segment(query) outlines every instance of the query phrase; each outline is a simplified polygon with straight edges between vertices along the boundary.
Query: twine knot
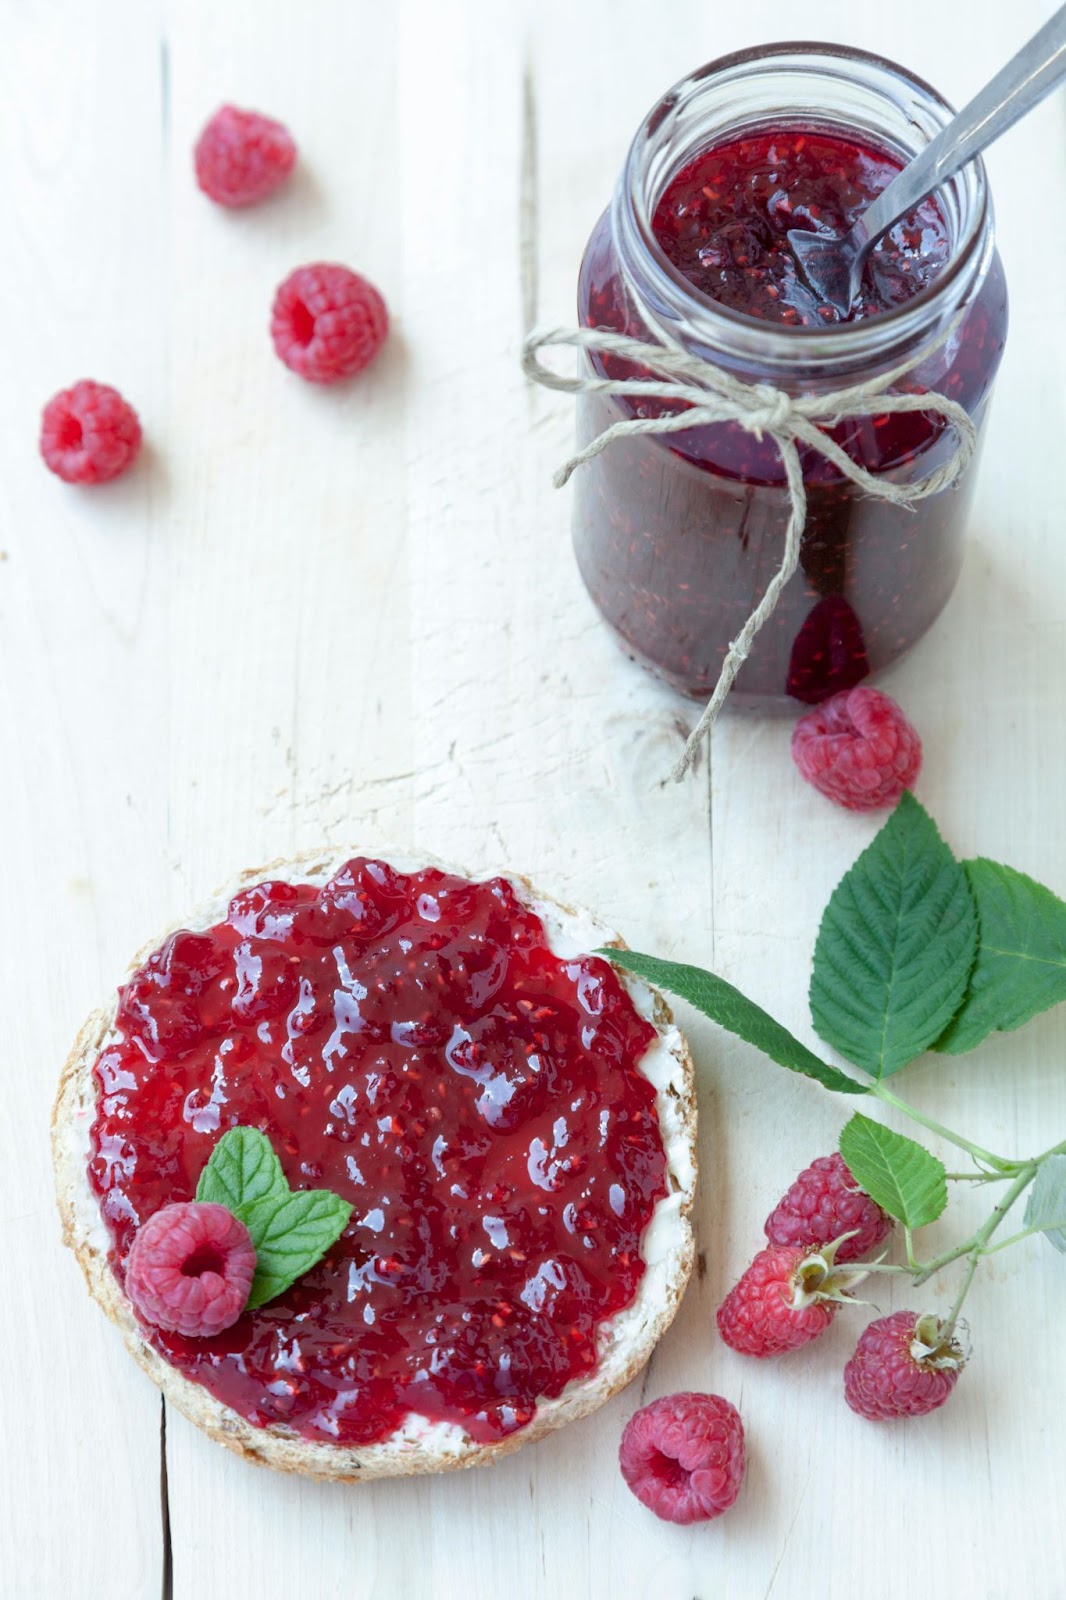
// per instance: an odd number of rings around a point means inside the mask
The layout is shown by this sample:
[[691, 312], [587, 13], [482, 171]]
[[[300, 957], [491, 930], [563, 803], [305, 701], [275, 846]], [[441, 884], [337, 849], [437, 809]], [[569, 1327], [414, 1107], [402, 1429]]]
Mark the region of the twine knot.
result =
[[[685, 348], [664, 331], [640, 340], [604, 328], [558, 329], [531, 333], [523, 348], [523, 370], [533, 382], [560, 392], [607, 394], [618, 398], [649, 399], [683, 407], [653, 417], [629, 416], [607, 427], [553, 475], [556, 486], [564, 486], [574, 471], [617, 439], [643, 434], [667, 434], [716, 423], [735, 423], [759, 439], [765, 434], [773, 439], [783, 463], [790, 506], [780, 566], [728, 649], [714, 689], [672, 773], [676, 781], [686, 774], [705, 735], [710, 731], [758, 632], [774, 612], [782, 591], [798, 567], [807, 503], [799, 445], [818, 451], [865, 494], [904, 507], [953, 487], [971, 463], [977, 444], [976, 426], [963, 406], [938, 392], [892, 394], [893, 385], [932, 355], [956, 330], [956, 317], [933, 343], [899, 366], [835, 392], [793, 396], [769, 383], [749, 384]], [[876, 475], [851, 458], [827, 431], [846, 417], [879, 415], [892, 412], [921, 412], [940, 417], [956, 436], [950, 457], [913, 483], [901, 483]], [[540, 363], [539, 352], [548, 346], [569, 346], [621, 359], [650, 375], [631, 378], [600, 377], [591, 372], [563, 375]]]
[[774, 435], [788, 431], [793, 415], [793, 402], [789, 395], [772, 385], [762, 383], [751, 386], [750, 395], [751, 407], [742, 418], [738, 416], [738, 420], [760, 440], [765, 432]]

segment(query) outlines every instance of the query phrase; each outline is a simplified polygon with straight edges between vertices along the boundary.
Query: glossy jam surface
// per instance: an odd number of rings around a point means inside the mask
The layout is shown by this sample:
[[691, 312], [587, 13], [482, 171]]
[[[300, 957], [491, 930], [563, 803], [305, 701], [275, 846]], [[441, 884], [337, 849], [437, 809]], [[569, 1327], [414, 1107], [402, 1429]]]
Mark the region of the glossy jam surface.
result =
[[[714, 687], [727, 651], [780, 566], [790, 504], [779, 450], [771, 437], [756, 438], [735, 424], [719, 424], [618, 439], [574, 474], [574, 544], [579, 567], [591, 597], [627, 652], [685, 694], [704, 700]], [[865, 494], [819, 451], [805, 444], [799, 448], [808, 505], [798, 568], [737, 677], [730, 703], [770, 712], [817, 702], [889, 666], [925, 633], [949, 599], [961, 567], [965, 524], [975, 481], [972, 467], [957, 486], [907, 509]], [[658, 242], [698, 291], [770, 324], [776, 337], [796, 327], [796, 360], [784, 370], [796, 393], [814, 379], [803, 366], [801, 325], [829, 324], [797, 276], [783, 237], [786, 227], [846, 220], [863, 197], [888, 183], [898, 163], [855, 138], [786, 126], [710, 148], [681, 169], [652, 210]], [[981, 428], [1006, 338], [1007, 298], [1000, 258], [991, 251], [986, 270], [947, 339], [937, 343], [938, 323], [898, 357], [928, 355], [895, 384], [895, 392], [940, 392], [962, 405]], [[846, 418], [824, 430], [857, 464], [893, 482], [915, 482], [948, 459], [955, 440], [939, 415], [920, 410]], [[938, 277], [949, 245], [936, 207], [894, 230], [866, 281], [856, 316], [875, 330], [883, 313]], [[649, 335], [642, 294], [655, 291], [621, 268], [607, 213], [593, 231], [582, 266], [578, 299], [580, 322], [642, 339]], [[678, 408], [664, 400], [583, 394], [577, 406], [579, 448], [623, 418], [660, 416]], [[748, 383], [787, 381], [754, 357], [735, 374]], [[613, 378], [640, 376], [640, 370], [613, 357], [595, 356], [594, 365]], [[861, 365], [838, 378], [824, 367], [818, 381], [844, 387], [870, 375]], [[705, 300], [693, 297], [693, 316], [707, 316]]]
[[149, 1329], [152, 1342], [172, 1364], [255, 1424], [284, 1423], [309, 1439], [353, 1445], [385, 1439], [409, 1414], [458, 1423], [476, 1440], [495, 1439], [528, 1423], [537, 1402], [596, 1367], [596, 1326], [631, 1302], [644, 1269], [639, 1242], [665, 1186], [665, 1158], [651, 1084], [637, 1066], [655, 1035], [604, 960], [553, 956], [541, 923], [501, 878], [475, 884], [431, 869], [404, 876], [379, 861], [355, 858], [321, 888], [271, 881], [240, 892], [223, 921], [206, 932], [173, 934], [121, 990], [115, 1035], [96, 1063], [98, 1109], [91, 1140], [90, 1177], [113, 1241], [111, 1259], [119, 1278], [139, 1222], [167, 1203], [189, 1199], [217, 1138], [230, 1126], [254, 1124], [269, 1136], [293, 1187], [330, 1187], [354, 1205], [352, 1220], [333, 1251], [286, 1293], [206, 1342]]
[[698, 155], [673, 177], [655, 208], [652, 229], [666, 256], [701, 293], [740, 313], [787, 326], [823, 327], [842, 320], [855, 321], [874, 316], [903, 304], [933, 281], [948, 259], [951, 241], [943, 215], [932, 197], [890, 230], [870, 255], [857, 299], [847, 317], [820, 299], [804, 280], [786, 235], [790, 229], [842, 235], [903, 167], [896, 157], [857, 139], [814, 129], [794, 128], [759, 133], [714, 146]]

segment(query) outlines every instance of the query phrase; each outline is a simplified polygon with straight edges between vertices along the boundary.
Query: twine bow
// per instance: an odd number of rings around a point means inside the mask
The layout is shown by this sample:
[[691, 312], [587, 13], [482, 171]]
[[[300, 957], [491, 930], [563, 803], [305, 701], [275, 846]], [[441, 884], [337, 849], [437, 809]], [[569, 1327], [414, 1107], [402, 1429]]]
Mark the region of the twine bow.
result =
[[[530, 334], [523, 349], [523, 370], [528, 378], [547, 388], [571, 394], [588, 393], [685, 403], [686, 410], [650, 418], [628, 417], [609, 426], [553, 474], [556, 487], [564, 486], [574, 471], [619, 438], [648, 434], [663, 435], [714, 423], [733, 422], [760, 440], [765, 435], [773, 439], [784, 467], [790, 506], [781, 561], [763, 596], [729, 646], [714, 689], [671, 776], [679, 781], [690, 767], [700, 743], [714, 723], [757, 634], [774, 611], [782, 591], [797, 569], [807, 505], [799, 445], [814, 449], [869, 496], [907, 507], [956, 484], [976, 452], [976, 425], [960, 404], [937, 392], [893, 394], [891, 388], [949, 338], [958, 322], [952, 322], [933, 346], [888, 371], [853, 386], [826, 393], [793, 396], [769, 383], [748, 384], [688, 351], [663, 331], [653, 343], [601, 328], [559, 329]], [[893, 412], [925, 412], [941, 417], [953, 430], [957, 444], [949, 458], [912, 484], [896, 483], [872, 473], [851, 458], [826, 431], [847, 417], [878, 415]], [[539, 352], [549, 346], [570, 346], [620, 358], [660, 375], [656, 378], [617, 379], [589, 374], [561, 375], [540, 363]]]

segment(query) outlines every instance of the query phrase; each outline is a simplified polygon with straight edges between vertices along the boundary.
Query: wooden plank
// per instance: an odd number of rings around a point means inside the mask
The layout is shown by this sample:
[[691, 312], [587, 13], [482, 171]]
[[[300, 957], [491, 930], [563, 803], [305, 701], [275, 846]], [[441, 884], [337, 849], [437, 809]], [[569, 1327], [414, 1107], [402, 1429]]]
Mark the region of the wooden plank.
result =
[[[404, 401], [410, 361], [397, 208], [396, 25], [390, 9], [316, 4], [263, 20], [261, 6], [194, 1], [170, 14], [173, 149], [169, 171], [175, 317], [173, 498], [181, 534], [180, 575], [171, 600], [174, 834], [191, 893], [201, 894], [235, 868], [328, 841], [358, 845], [408, 833], [412, 755]], [[176, 1600], [229, 1593], [356, 1595], [377, 1562], [375, 1533], [354, 1525], [350, 1493], [247, 1468], [172, 1412], [168, 1430], [168, 1479]], [[378, 283], [394, 316], [394, 332], [380, 361], [353, 386], [327, 392], [303, 383], [280, 367], [267, 334], [273, 288], [298, 263], [340, 259]], [[188, 154], [202, 120], [225, 99], [262, 109], [286, 121], [301, 148], [292, 187], [253, 213], [228, 215], [208, 204], [191, 183]]]
[[[523, 159], [530, 151], [518, 117], [527, 62], [522, 34], [480, 6], [437, 18], [411, 5], [401, 15], [396, 126], [403, 130], [391, 212], [403, 242], [402, 325], [409, 352], [404, 421], [411, 598], [411, 753], [404, 765], [380, 771], [387, 794], [394, 774], [412, 769], [410, 834], [433, 849], [478, 868], [505, 863], [528, 871], [547, 887], [596, 905], [644, 943], [669, 938], [681, 894], [688, 914], [707, 914], [707, 882], [674, 858], [661, 818], [641, 805], [679, 743], [675, 703], [620, 660], [591, 615], [569, 561], [566, 501], [550, 489], [550, 469], [571, 429], [566, 409], [526, 393], [517, 364], [523, 307], [520, 224]], [[515, 1507], [528, 1505], [538, 1524], [558, 1520], [560, 1548], [529, 1566], [538, 1575], [586, 1562], [586, 1519], [560, 1515], [570, 1473], [598, 1473], [597, 1495], [615, 1495], [614, 1421], [561, 1438], [490, 1473], [339, 1491], [241, 1471], [178, 1423], [170, 1452], [176, 1596], [205, 1592], [214, 1551], [225, 1546], [247, 1580], [276, 1594], [309, 1584], [325, 1594], [463, 1593], [502, 1585], [513, 1568]], [[697, 784], [663, 798], [674, 827], [705, 840], [705, 791]], [[596, 845], [602, 831], [631, 831], [631, 861]], [[610, 760], [586, 719], [606, 716], [620, 736]], [[280, 1548], [273, 1530], [299, 1516], [307, 1537]], [[532, 422], [544, 440], [534, 459], [522, 447]], [[659, 907], [657, 928], [645, 926], [648, 884]], [[476, 100], [453, 91], [465, 81], [482, 86]], [[334, 193], [343, 181], [339, 166], [323, 179]], [[470, 1529], [457, 1563], [457, 1527]], [[329, 460], [319, 440], [315, 460]]]
[[[411, 481], [412, 534], [430, 568], [414, 595], [414, 704], [433, 773], [444, 763], [446, 788], [415, 800], [420, 833], [455, 840], [455, 855], [507, 862], [568, 899], [595, 906], [637, 946], [674, 944], [679, 924], [699, 932], [710, 925], [705, 778], [682, 790], [662, 787], [663, 772], [680, 744], [677, 703], [626, 663], [600, 627], [581, 588], [570, 554], [568, 497], [554, 492], [549, 480], [571, 437], [570, 406], [524, 388], [516, 371], [520, 337], [539, 287], [541, 314], [569, 316], [580, 240], [566, 245], [554, 214], [556, 196], [580, 180], [573, 158], [593, 140], [598, 96], [573, 100], [547, 72], [566, 22], [562, 10], [537, 10], [536, 26], [506, 42], [475, 5], [462, 32], [442, 21], [422, 66], [402, 84], [411, 116], [439, 125], [429, 63], [447, 51], [445, 76], [481, 86], [473, 105], [453, 108], [443, 130], [464, 184], [464, 205], [441, 193], [426, 212], [408, 167], [408, 233], [423, 219], [437, 245], [437, 259], [412, 284], [419, 347], [433, 367], [408, 401], [415, 437], [426, 439], [447, 408], [450, 430]], [[433, 1539], [420, 1573], [397, 1573], [393, 1586], [454, 1598], [473, 1593], [549, 1594], [570, 1586], [590, 1595], [609, 1592], [607, 1543], [626, 1551], [649, 1537], [616, 1474], [617, 1436], [637, 1393], [616, 1400], [595, 1417], [484, 1474], [417, 1487], [418, 1502], [429, 1506]], [[656, 1355], [648, 1378], [672, 1372], [678, 1346]], [[457, 316], [449, 329], [436, 310], [440, 283]], [[563, 299], [557, 297], [559, 263], [566, 263]]]
[[[755, 1459], [752, 1485], [763, 1547], [745, 1552], [746, 1593], [795, 1596], [832, 1547], [831, 1594], [845, 1594], [857, 1581], [868, 1600], [887, 1600], [913, 1585], [928, 1592], [1055, 1595], [1066, 1591], [1066, 1551], [1060, 1519], [1048, 1513], [1061, 1450], [1051, 1420], [1066, 1404], [1062, 1369], [1049, 1334], [1066, 1312], [1066, 1278], [1048, 1246], [1034, 1240], [985, 1263], [966, 1306], [975, 1356], [946, 1410], [913, 1426], [877, 1428], [852, 1416], [842, 1404], [840, 1370], [864, 1319], [844, 1313], [811, 1353], [755, 1372], [726, 1350], [715, 1361], [727, 1393], [742, 1386]], [[1040, 288], [1031, 219], [1044, 218], [1041, 251], [1060, 248], [1063, 222], [1043, 198], [1066, 183], [1062, 100], [1045, 106], [990, 153], [989, 161], [1013, 306], [1013, 325], [991, 420], [961, 590], [932, 634], [886, 680], [924, 736], [927, 761], [917, 791], [958, 851], [1011, 862], [1066, 892], [1066, 837], [1059, 800], [1066, 774], [1061, 728], [1066, 574], [1046, 445], [1063, 428], [1061, 375], [1066, 319]], [[789, 774], [789, 725], [731, 720], [721, 726], [714, 751], [715, 931], [719, 969], [812, 1041], [805, 991], [817, 920], [834, 883], [875, 831], [877, 820], [846, 817]], [[731, 1107], [729, 1214], [714, 1272], [716, 1299], [743, 1267], [784, 1178], [831, 1145], [852, 1107], [764, 1066], [738, 1046], [722, 1065]], [[1064, 1020], [1053, 1015], [966, 1058], [912, 1068], [893, 1085], [928, 1114], [1007, 1154], [1039, 1152], [1066, 1129], [1066, 1087], [1051, 1067]], [[924, 71], [960, 104], [1045, 18], [1047, 7], [1029, 4], [1005, 12], [971, 6], [964, 53], [958, 47], [958, 11], [926, 7], [896, 16], [890, 53]], [[955, 1192], [947, 1216], [921, 1240], [927, 1256], [958, 1241], [988, 1213], [989, 1195]], [[870, 1296], [884, 1313], [910, 1305], [946, 1310], [962, 1276], [955, 1268], [921, 1290], [878, 1282]], [[834, 8], [833, 34], [884, 47], [883, 17], [855, 9], [849, 22]], [[1019, 1365], [1015, 1332], [1019, 1313], [1036, 1334]], [[953, 1170], [960, 1164], [949, 1147], [931, 1141]], [[760, 855], [774, 870], [752, 870]]]
[[53, 391], [87, 374], [116, 383], [131, 397], [153, 437], [165, 427], [163, 211], [158, 182], [162, 121], [157, 8], [91, 2], [6, 10], [0, 71], [0, 178], [8, 221], [0, 266], [5, 315], [5, 382], [0, 391], [0, 657], [0, 726], [6, 766], [0, 808], [6, 852], [7, 946], [0, 978], [8, 1035], [7, 1074], [0, 1109], [2, 1207], [11, 1293], [27, 1308], [6, 1326], [12, 1356], [0, 1403], [4, 1444], [0, 1474], [0, 1544], [10, 1593], [51, 1597], [76, 1592], [132, 1597], [157, 1593], [161, 1575], [160, 1397], [134, 1370], [119, 1342], [87, 1297], [72, 1257], [60, 1255], [46, 1134], [59, 1069], [81, 1018], [101, 998], [166, 886], [164, 736], [154, 710], [165, 674], [166, 551], [157, 514], [158, 479], [150, 459], [131, 479], [94, 495], [66, 488], [44, 470], [35, 452], [38, 409]]

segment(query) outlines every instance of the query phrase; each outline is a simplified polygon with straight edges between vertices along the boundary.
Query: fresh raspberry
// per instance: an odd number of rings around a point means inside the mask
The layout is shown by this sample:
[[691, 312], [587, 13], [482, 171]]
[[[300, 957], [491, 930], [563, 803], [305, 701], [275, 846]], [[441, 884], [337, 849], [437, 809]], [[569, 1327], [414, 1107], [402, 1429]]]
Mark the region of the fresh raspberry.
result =
[[818, 1158], [800, 1174], [765, 1222], [765, 1234], [772, 1245], [815, 1247], [828, 1244], [846, 1234], [854, 1235], [841, 1241], [834, 1258], [841, 1263], [859, 1260], [875, 1251], [888, 1237], [894, 1225], [891, 1217], [857, 1185], [842, 1156], [836, 1152], [827, 1157]]
[[938, 1320], [905, 1309], [868, 1324], [844, 1370], [845, 1399], [853, 1411], [870, 1420], [886, 1420], [923, 1415], [940, 1407], [950, 1396], [967, 1356], [953, 1336], [945, 1338]]
[[247, 206], [267, 197], [283, 183], [293, 168], [296, 157], [296, 146], [287, 129], [280, 123], [256, 113], [225, 105], [211, 117], [198, 138], [194, 151], [194, 162], [197, 181], [202, 191], [219, 204], [232, 209]]
[[818, 1337], [831, 1323], [839, 1307], [830, 1279], [831, 1259], [802, 1247], [772, 1247], [760, 1251], [717, 1310], [717, 1323], [723, 1341], [736, 1351], [760, 1358], [786, 1353]]
[[290, 369], [311, 382], [332, 383], [361, 371], [378, 353], [388, 332], [388, 313], [382, 297], [369, 281], [340, 264], [319, 263], [297, 268], [278, 288], [272, 310], [271, 333], [276, 353]]
[[127, 1260], [125, 1290], [145, 1321], [188, 1337], [213, 1337], [237, 1321], [247, 1302], [256, 1266], [256, 1253], [246, 1226], [224, 1206], [211, 1203], [191, 1202], [166, 1205], [139, 1228]]
[[799, 720], [792, 734], [792, 756], [803, 777], [825, 796], [849, 810], [867, 811], [893, 804], [916, 779], [922, 760], [921, 740], [894, 700], [875, 689], [860, 686], [837, 694]]
[[116, 389], [90, 380], [82, 380], [52, 397], [43, 409], [39, 448], [46, 465], [65, 482], [80, 484], [99, 484], [119, 476], [132, 463], [140, 447], [142, 435], [137, 414]]
[[618, 1456], [623, 1477], [635, 1496], [661, 1519], [680, 1524], [712, 1519], [727, 1510], [736, 1500], [745, 1471], [745, 1443], [741, 1416], [729, 1401], [717, 1395], [684, 1392], [659, 1399], [636, 1412], [625, 1427]]

